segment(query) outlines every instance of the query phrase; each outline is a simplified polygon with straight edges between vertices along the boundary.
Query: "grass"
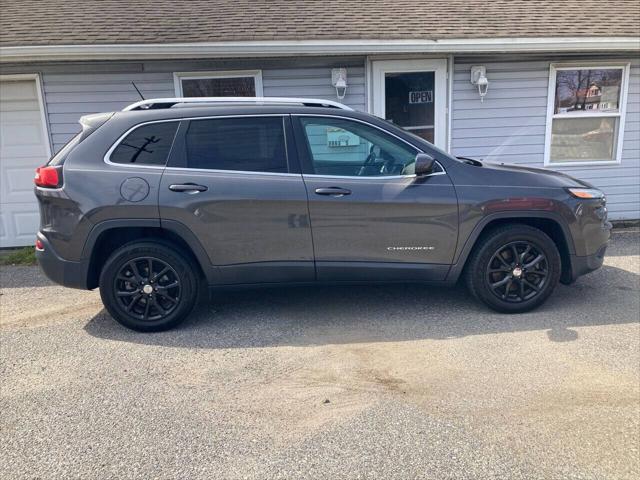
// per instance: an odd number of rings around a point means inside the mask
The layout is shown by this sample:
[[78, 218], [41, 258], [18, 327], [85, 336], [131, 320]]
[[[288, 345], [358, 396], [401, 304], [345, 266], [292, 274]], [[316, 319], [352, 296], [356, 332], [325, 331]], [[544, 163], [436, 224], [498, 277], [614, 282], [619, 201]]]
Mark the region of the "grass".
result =
[[5, 254], [0, 254], [0, 265], [4, 266], [9, 265], [36, 265], [35, 251], [34, 247], [23, 247], [25, 248], [18, 249]]

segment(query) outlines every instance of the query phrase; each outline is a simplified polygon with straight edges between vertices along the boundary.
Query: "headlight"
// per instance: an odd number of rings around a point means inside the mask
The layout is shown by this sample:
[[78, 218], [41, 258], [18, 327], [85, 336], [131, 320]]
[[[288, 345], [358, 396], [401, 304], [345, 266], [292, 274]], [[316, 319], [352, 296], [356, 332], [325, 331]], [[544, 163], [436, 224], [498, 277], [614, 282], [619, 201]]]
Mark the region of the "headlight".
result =
[[603, 199], [605, 195], [603, 192], [597, 189], [581, 188], [567, 188], [567, 191], [577, 198], [584, 199]]

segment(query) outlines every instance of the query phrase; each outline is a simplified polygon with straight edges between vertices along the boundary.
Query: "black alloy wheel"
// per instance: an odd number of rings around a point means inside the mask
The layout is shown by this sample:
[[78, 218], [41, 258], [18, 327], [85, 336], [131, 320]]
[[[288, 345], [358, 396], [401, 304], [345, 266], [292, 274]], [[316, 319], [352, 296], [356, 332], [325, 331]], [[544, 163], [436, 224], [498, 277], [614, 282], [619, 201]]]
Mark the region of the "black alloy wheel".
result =
[[562, 268], [560, 253], [557, 245], [545, 232], [532, 226], [520, 224], [508, 224], [491, 229], [479, 238], [465, 267], [466, 284], [474, 297], [483, 302], [496, 311], [507, 313], [519, 313], [529, 311], [541, 305], [553, 292], [559, 280]]
[[197, 303], [200, 286], [200, 278], [197, 267], [190, 257], [177, 247], [159, 239], [129, 243], [115, 251], [105, 263], [100, 275], [100, 294], [105, 306], [113, 318], [126, 327], [140, 331], [160, 331], [170, 329], [186, 319]]
[[180, 280], [175, 270], [167, 263], [157, 258], [149, 257], [139, 257], [131, 260], [123, 266], [114, 281], [114, 289], [120, 305], [128, 314], [142, 321], [152, 321], [159, 320], [171, 314], [179, 303], [181, 290]]
[[510, 302], [523, 302], [531, 299], [537, 295], [543, 290], [549, 274], [547, 257], [539, 247], [530, 241], [516, 241], [500, 247], [491, 258], [487, 272], [487, 281], [493, 293], [502, 300]]

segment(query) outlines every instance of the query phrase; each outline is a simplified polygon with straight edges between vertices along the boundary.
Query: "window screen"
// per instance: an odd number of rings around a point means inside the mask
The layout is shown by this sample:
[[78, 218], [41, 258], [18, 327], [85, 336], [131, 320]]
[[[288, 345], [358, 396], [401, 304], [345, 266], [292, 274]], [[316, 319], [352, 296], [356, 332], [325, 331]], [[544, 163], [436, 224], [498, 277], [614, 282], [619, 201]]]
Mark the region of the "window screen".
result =
[[246, 118], [233, 118], [198, 120], [191, 120], [186, 136], [187, 167], [192, 168], [279, 173], [288, 172], [285, 142], [282, 117], [248, 117]]
[[131, 164], [154, 165], [165, 165], [167, 160], [176, 131], [178, 126], [178, 122], [160, 122], [141, 126], [137, 128], [128, 135], [123, 140], [112, 153], [110, 157], [110, 161], [116, 163]]

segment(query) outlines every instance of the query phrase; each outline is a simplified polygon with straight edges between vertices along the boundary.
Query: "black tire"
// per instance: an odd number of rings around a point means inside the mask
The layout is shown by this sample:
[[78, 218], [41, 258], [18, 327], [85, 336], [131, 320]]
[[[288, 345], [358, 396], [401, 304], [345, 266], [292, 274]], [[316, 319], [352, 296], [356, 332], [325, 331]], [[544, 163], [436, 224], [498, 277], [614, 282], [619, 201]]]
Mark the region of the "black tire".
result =
[[137, 331], [148, 332], [168, 330], [180, 324], [190, 314], [197, 302], [198, 298], [200, 279], [195, 266], [191, 260], [178, 249], [161, 241], [145, 241], [129, 243], [116, 250], [106, 261], [101, 272], [99, 283], [100, 292], [103, 303], [113, 318], [124, 326]]
[[540, 230], [526, 225], [513, 224], [496, 228], [481, 237], [468, 262], [465, 273], [467, 286], [473, 296], [498, 312], [509, 313], [519, 313], [529, 311], [538, 307], [553, 293], [561, 274], [561, 259], [557, 246], [550, 237]]

